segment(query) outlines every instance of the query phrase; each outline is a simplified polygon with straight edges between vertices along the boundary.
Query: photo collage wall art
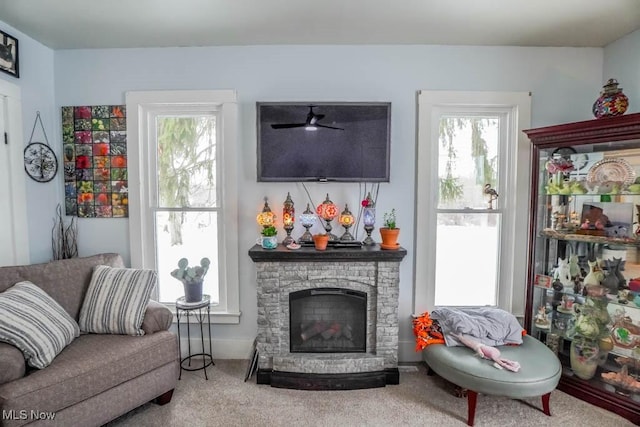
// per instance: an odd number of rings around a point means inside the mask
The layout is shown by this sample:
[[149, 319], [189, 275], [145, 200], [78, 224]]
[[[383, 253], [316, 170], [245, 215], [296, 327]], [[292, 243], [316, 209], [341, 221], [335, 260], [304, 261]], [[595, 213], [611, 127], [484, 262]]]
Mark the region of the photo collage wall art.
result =
[[62, 107], [63, 152], [65, 191], [65, 211], [66, 215], [88, 218], [128, 217], [127, 149], [126, 116], [126, 108], [122, 105], [100, 105], [98, 106], [70, 106]]

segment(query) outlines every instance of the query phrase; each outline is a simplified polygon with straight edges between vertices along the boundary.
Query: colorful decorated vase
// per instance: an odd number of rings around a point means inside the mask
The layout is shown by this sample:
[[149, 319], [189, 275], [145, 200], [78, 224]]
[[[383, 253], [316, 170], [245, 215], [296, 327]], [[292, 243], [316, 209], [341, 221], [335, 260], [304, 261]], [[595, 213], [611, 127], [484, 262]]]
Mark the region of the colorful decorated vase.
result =
[[622, 93], [622, 88], [618, 88], [618, 83], [616, 79], [609, 79], [605, 85], [604, 85], [599, 97], [593, 105], [592, 111], [595, 117], [598, 118], [616, 116], [624, 114], [628, 107], [628, 97]]
[[571, 368], [577, 377], [586, 380], [590, 379], [594, 376], [598, 366], [599, 346], [597, 341], [578, 336], [577, 335], [571, 343], [570, 352], [570, 360]]

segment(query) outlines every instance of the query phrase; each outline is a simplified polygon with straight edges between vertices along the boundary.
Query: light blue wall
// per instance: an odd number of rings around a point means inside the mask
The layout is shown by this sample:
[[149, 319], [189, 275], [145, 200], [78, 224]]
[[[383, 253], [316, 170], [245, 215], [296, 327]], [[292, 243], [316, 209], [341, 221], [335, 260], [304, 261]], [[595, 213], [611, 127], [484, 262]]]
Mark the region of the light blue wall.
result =
[[[268, 196], [273, 209], [279, 211], [288, 191], [300, 211], [304, 209], [306, 197], [301, 185], [256, 183], [255, 101], [392, 101], [392, 119], [391, 183], [382, 185], [378, 204], [379, 212], [397, 208], [401, 244], [410, 250], [402, 265], [400, 302], [401, 340], [413, 349], [409, 316], [413, 306], [414, 193], [416, 136], [416, 91], [421, 89], [440, 90], [495, 90], [532, 92], [533, 127], [589, 118], [594, 89], [602, 84], [602, 49], [486, 47], [399, 46], [253, 46], [249, 47], [220, 47], [111, 50], [69, 50], [55, 52], [56, 90], [56, 107], [68, 105], [123, 103], [125, 91], [169, 89], [236, 89], [240, 100], [240, 163], [239, 168], [240, 214], [239, 223], [241, 300], [242, 320], [240, 326], [220, 326], [214, 329], [215, 337], [253, 339], [256, 327], [255, 269], [246, 253], [257, 237], [256, 214], [261, 207], [263, 197]], [[112, 250], [128, 255], [128, 220], [84, 219], [80, 221], [80, 254]], [[338, 205], [359, 206], [359, 187], [354, 184], [313, 184], [308, 187], [315, 202], [319, 203], [327, 191]], [[518, 305], [523, 306], [524, 296], [520, 296]]]
[[[629, 99], [629, 107], [627, 112], [640, 112], [640, 29], [606, 46], [604, 50], [604, 61], [603, 84], [607, 79], [612, 78], [617, 79], [623, 91]], [[595, 92], [593, 97], [597, 98], [599, 92]]]
[[[275, 211], [280, 209], [287, 192], [291, 192], [299, 213], [305, 208], [306, 194], [300, 185], [256, 183], [255, 101], [392, 101], [392, 128], [391, 183], [381, 185], [378, 207], [381, 213], [396, 207], [401, 233], [400, 242], [410, 251], [401, 268], [400, 321], [401, 361], [414, 357], [410, 320], [413, 304], [413, 256], [416, 129], [416, 93], [419, 89], [532, 91], [532, 127], [591, 118], [590, 109], [603, 79], [603, 50], [595, 48], [542, 48], [439, 46], [271, 46], [51, 51], [18, 32], [12, 31], [20, 39], [23, 78], [18, 81], [23, 88], [25, 133], [30, 133], [35, 111], [40, 109], [50, 140], [61, 153], [59, 107], [70, 105], [121, 104], [127, 90], [236, 89], [240, 100], [240, 161], [238, 171], [240, 195], [240, 271], [242, 320], [240, 325], [213, 327], [214, 338], [252, 340], [256, 329], [255, 268], [246, 253], [258, 234], [254, 217], [266, 195]], [[61, 174], [50, 184], [29, 184], [29, 219], [32, 262], [47, 261], [50, 257], [50, 229], [56, 203], [63, 203], [62, 178]], [[80, 219], [79, 224], [79, 247], [81, 256], [106, 251], [120, 252], [129, 260], [128, 219]], [[328, 191], [336, 204], [358, 207], [360, 190], [357, 184], [310, 184], [308, 189], [317, 204]], [[518, 304], [522, 312], [525, 296], [520, 296]], [[302, 233], [296, 229], [294, 237]]]
[[[54, 85], [54, 54], [52, 50], [11, 27], [0, 22], [3, 31], [18, 39], [19, 45], [19, 71], [20, 77], [16, 78], [6, 73], [0, 73], [0, 78], [20, 87], [21, 91], [24, 146], [28, 143], [36, 116], [36, 112], [40, 111], [41, 118], [50, 144], [59, 153], [61, 145], [61, 137], [58, 131], [59, 111], [55, 108]], [[63, 192], [62, 181], [54, 180], [48, 183], [38, 183], [27, 177], [26, 184], [28, 211], [28, 223], [30, 242], [30, 256], [32, 262], [44, 262], [51, 260], [51, 232], [57, 204], [62, 202]], [[38, 125], [34, 134], [34, 141], [45, 142], [43, 133]]]

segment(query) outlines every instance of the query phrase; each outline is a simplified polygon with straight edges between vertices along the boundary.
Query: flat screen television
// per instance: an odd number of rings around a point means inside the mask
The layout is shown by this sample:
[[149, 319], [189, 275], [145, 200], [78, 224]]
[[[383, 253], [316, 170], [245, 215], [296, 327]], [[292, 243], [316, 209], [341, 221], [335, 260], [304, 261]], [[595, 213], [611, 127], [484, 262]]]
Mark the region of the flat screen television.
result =
[[257, 114], [257, 181], [286, 182], [315, 181], [359, 182], [388, 182], [390, 175], [390, 142], [391, 102], [351, 102], [331, 103], [317, 102], [301, 103], [279, 102], [258, 102], [256, 106]]

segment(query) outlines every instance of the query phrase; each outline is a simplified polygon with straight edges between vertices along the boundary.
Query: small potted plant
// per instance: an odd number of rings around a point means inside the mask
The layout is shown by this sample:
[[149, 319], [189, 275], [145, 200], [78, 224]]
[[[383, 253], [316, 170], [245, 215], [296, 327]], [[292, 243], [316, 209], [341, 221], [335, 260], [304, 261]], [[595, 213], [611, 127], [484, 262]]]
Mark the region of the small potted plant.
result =
[[395, 208], [389, 212], [385, 212], [383, 216], [383, 220], [384, 226], [380, 228], [380, 232], [382, 240], [381, 247], [383, 249], [396, 249], [400, 246], [397, 241], [400, 230], [397, 226], [396, 221], [396, 213]]
[[275, 249], [277, 246], [277, 229], [273, 226], [267, 226], [262, 229], [261, 234], [262, 235], [261, 240], [261, 244], [262, 248], [267, 249]]
[[207, 272], [210, 265], [210, 260], [206, 257], [201, 259], [199, 266], [189, 267], [189, 263], [187, 258], [181, 258], [178, 263], [178, 269], [173, 270], [170, 274], [183, 283], [185, 294], [185, 302], [197, 302], [202, 300], [203, 290], [203, 280]]

